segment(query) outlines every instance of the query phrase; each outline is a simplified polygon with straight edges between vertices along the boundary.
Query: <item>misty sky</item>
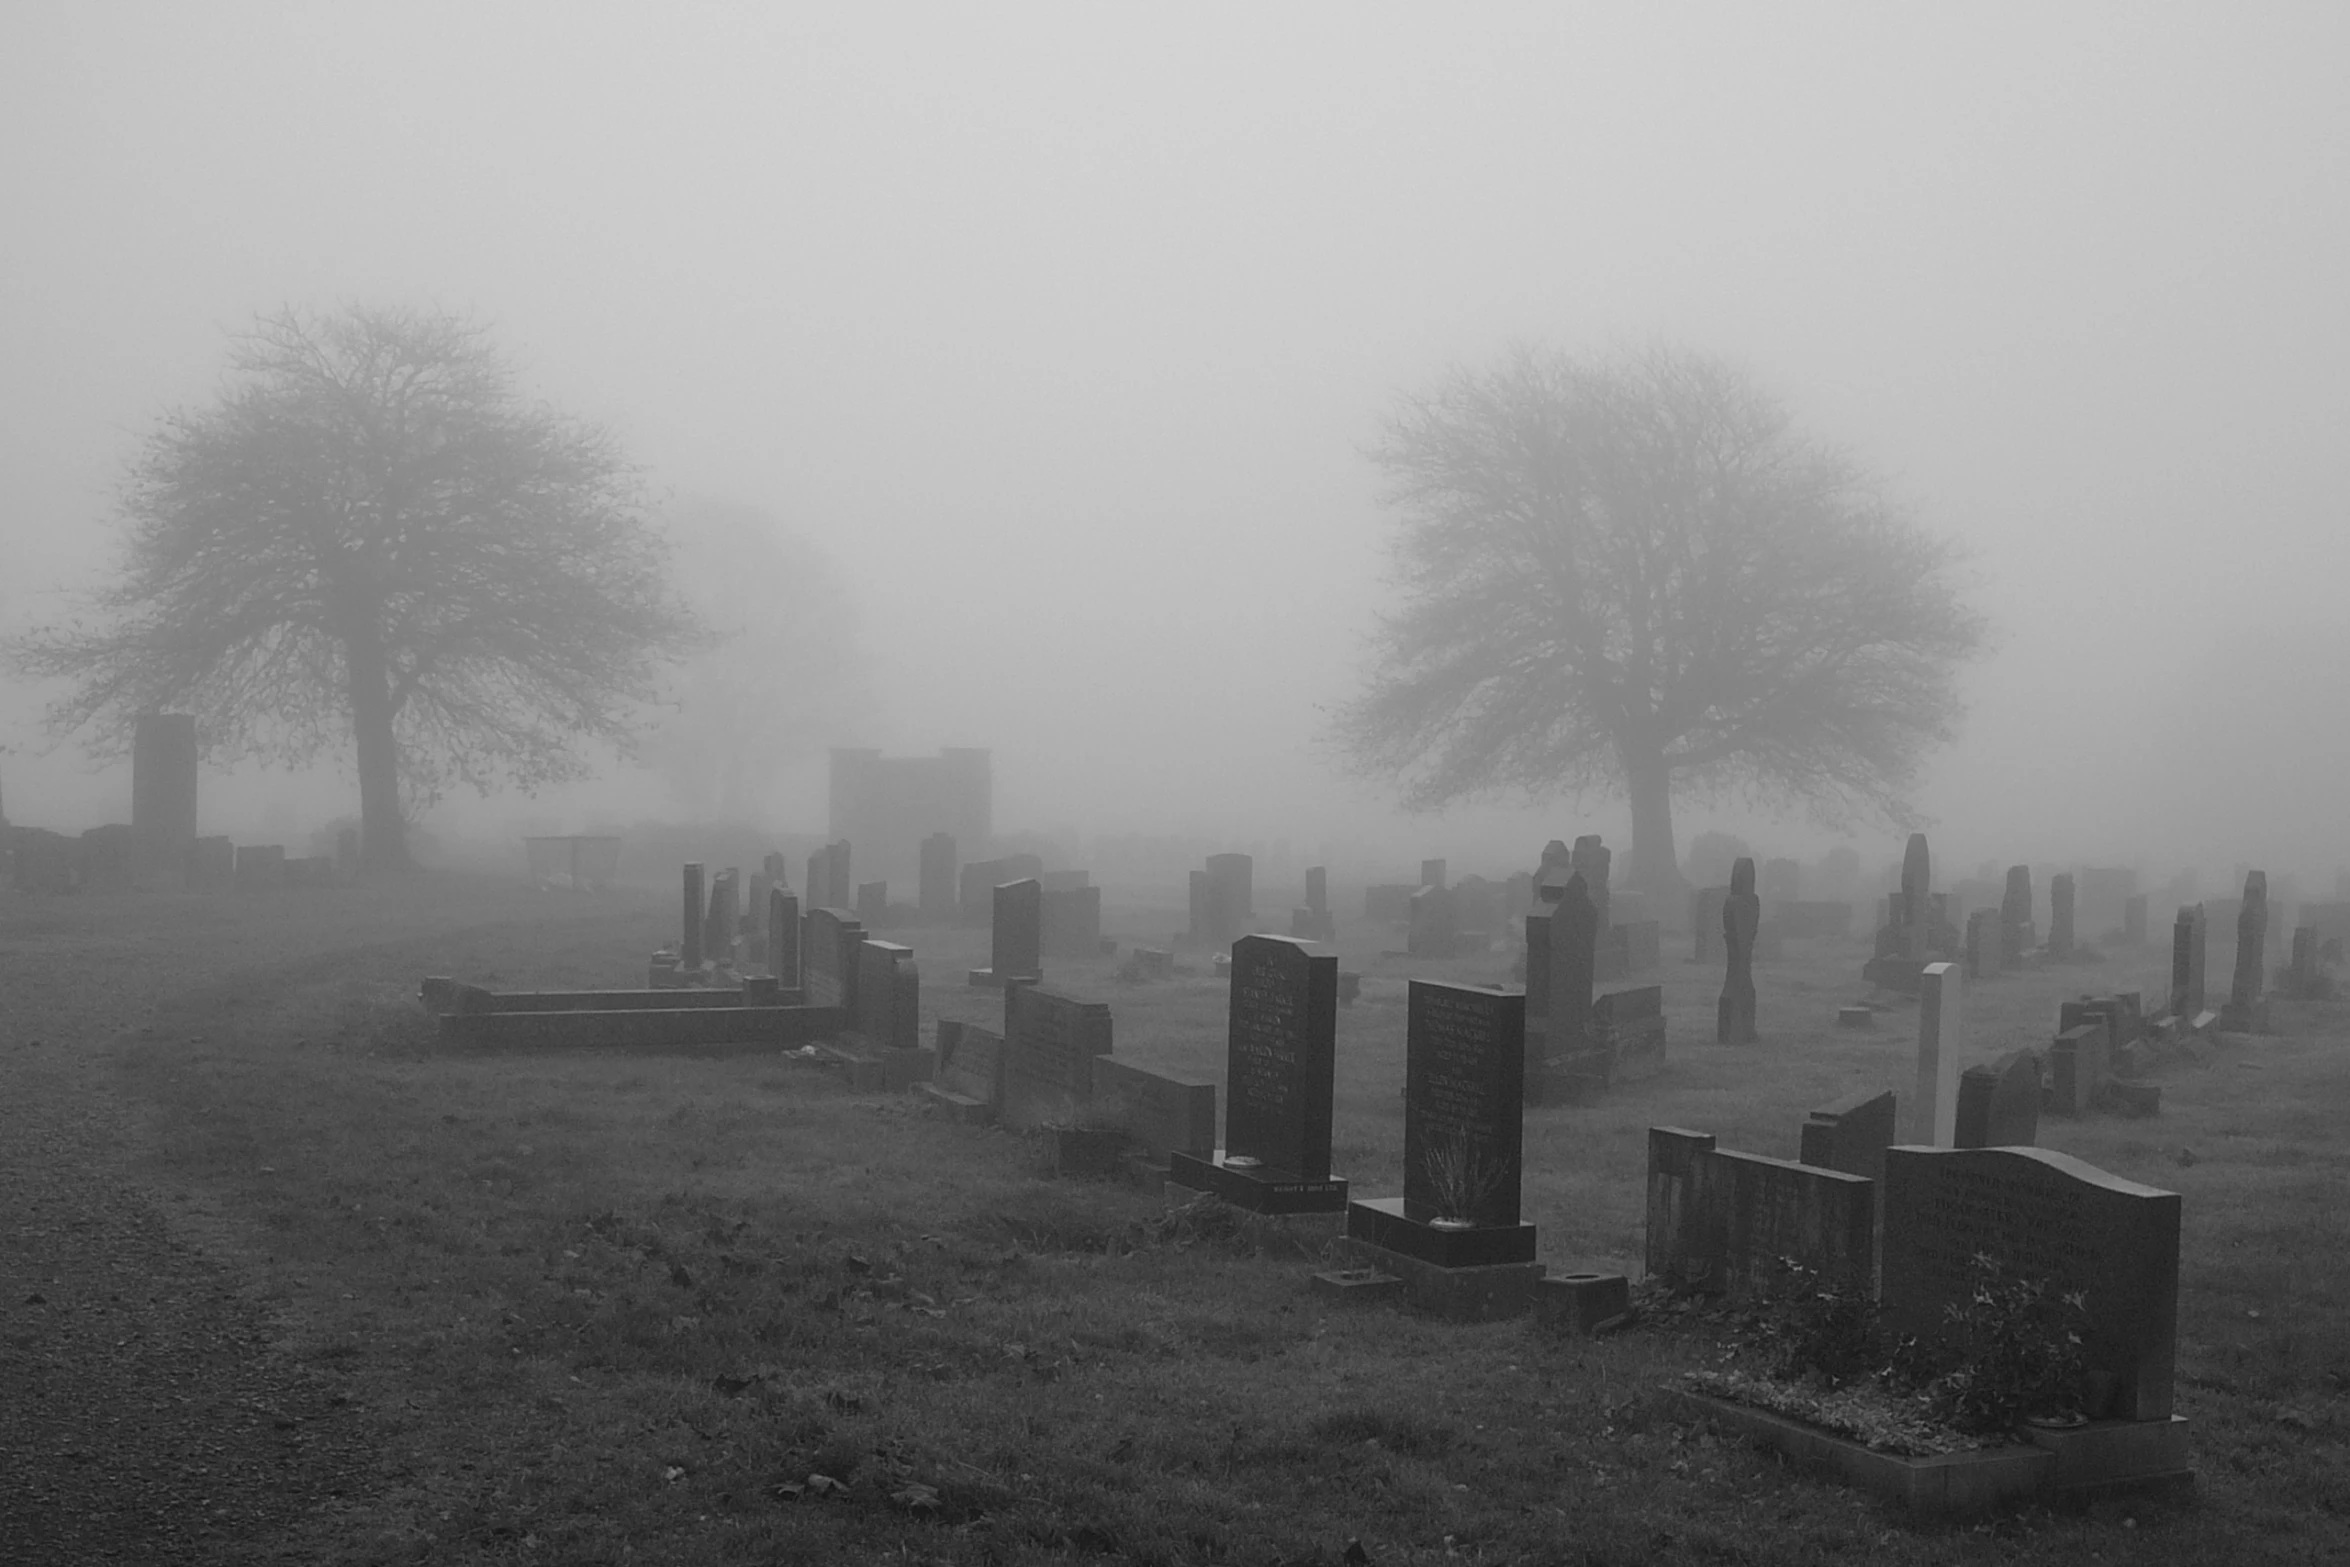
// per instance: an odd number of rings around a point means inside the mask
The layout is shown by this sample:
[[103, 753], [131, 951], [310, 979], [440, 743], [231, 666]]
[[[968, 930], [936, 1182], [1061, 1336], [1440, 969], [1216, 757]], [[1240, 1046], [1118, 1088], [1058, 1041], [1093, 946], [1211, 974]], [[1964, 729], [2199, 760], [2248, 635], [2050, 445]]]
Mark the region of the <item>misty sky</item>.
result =
[[[1000, 826], [1325, 840], [1379, 837], [1473, 867], [1581, 828], [1629, 839], [1620, 803], [1400, 821], [1376, 788], [1338, 779], [1315, 739], [1359, 667], [1386, 531], [1360, 450], [1395, 395], [1528, 336], [1589, 348], [1667, 338], [1737, 359], [1881, 472], [1932, 528], [1967, 540], [1998, 646], [1968, 680], [1973, 715], [1921, 795], [1947, 866], [1983, 859], [2350, 865], [2350, 727], [2342, 723], [2350, 410], [2350, 12], [2338, 6], [1894, 7], [1040, 7], [125, 6], [15, 3], [0, 14], [0, 617], [19, 624], [103, 554], [112, 476], [157, 412], [217, 386], [228, 332], [275, 306], [421, 300], [478, 312], [547, 400], [612, 425], [665, 492], [761, 505], [831, 553], [852, 588], [876, 715], [857, 739], [899, 750], [994, 746]], [[75, 828], [127, 816], [128, 780], [41, 756], [23, 689], [0, 690], [0, 782], [12, 820]], [[1833, 841], [1807, 826], [1681, 808], [1682, 841], [1716, 818], [1789, 849]], [[1884, 828], [1854, 837], [1874, 859], [1899, 852]]]

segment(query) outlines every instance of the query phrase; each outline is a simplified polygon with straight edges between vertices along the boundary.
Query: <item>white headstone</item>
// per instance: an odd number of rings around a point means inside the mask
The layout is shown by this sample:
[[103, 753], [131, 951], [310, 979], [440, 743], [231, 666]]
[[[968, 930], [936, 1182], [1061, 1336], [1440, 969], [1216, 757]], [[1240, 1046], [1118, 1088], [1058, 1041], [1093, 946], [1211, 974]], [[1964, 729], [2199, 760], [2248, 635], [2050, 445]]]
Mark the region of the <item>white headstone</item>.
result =
[[1940, 961], [1926, 965], [1921, 976], [1917, 1090], [1913, 1100], [1913, 1140], [1916, 1144], [1943, 1148], [1954, 1147], [1959, 1055], [1963, 1037], [1960, 965]]

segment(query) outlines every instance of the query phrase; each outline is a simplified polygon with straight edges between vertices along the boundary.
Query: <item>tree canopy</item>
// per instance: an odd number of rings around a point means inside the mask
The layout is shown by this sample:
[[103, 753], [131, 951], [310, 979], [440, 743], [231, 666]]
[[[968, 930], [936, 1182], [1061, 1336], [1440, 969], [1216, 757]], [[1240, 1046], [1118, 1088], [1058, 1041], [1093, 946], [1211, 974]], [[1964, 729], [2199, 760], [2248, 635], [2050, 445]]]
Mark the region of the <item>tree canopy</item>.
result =
[[120, 751], [138, 714], [169, 709], [194, 713], [208, 754], [302, 763], [348, 743], [355, 752], [367, 864], [379, 868], [406, 863], [404, 801], [427, 801], [452, 784], [535, 786], [585, 773], [584, 743], [626, 748], [661, 661], [698, 645], [694, 620], [669, 592], [665, 553], [636, 473], [607, 432], [524, 400], [484, 327], [444, 312], [354, 307], [325, 317], [292, 311], [262, 317], [234, 346], [229, 382], [213, 405], [166, 414], [132, 459], [120, 507], [126, 528], [120, 565], [76, 622], [33, 629], [11, 645], [21, 670], [71, 682], [48, 716], [53, 733], [84, 732], [101, 755]]
[[1660, 891], [1677, 884], [1671, 802], [1676, 792], [1800, 803], [1831, 823], [1865, 812], [1900, 818], [1921, 756], [1955, 732], [1955, 669], [1979, 647], [1983, 627], [1957, 591], [1953, 548], [1922, 530], [1853, 458], [1797, 432], [1785, 406], [1739, 369], [1672, 347], [1600, 359], [1529, 347], [1400, 402], [1369, 455], [1386, 478], [1400, 606], [1378, 623], [1366, 687], [1337, 716], [1337, 738], [1359, 771], [1401, 779], [1407, 805], [1429, 809], [1463, 797], [1512, 792], [1534, 799], [1604, 790], [1627, 796], [1634, 816], [1630, 884]]

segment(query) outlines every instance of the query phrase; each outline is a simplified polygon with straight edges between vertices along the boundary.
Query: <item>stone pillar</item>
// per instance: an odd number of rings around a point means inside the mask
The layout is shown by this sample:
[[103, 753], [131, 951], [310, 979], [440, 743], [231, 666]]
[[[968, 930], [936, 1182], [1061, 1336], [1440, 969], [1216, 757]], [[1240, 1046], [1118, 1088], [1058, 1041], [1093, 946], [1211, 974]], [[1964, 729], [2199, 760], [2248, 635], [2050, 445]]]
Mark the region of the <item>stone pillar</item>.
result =
[[1959, 1053], [1963, 1047], [1962, 982], [1958, 965], [1945, 962], [1927, 964], [1921, 975], [1917, 1090], [1912, 1109], [1913, 1142], [1944, 1149], [1954, 1145]]
[[686, 862], [683, 867], [682, 884], [682, 933], [680, 967], [688, 972], [699, 969], [703, 960], [703, 924], [705, 916], [704, 867], [700, 862]]
[[2252, 870], [2246, 877], [2238, 924], [2233, 976], [2225, 1026], [2237, 1032], [2265, 1032], [2267, 1010], [2263, 996], [2265, 973], [2265, 938], [2268, 921], [2267, 881], [2264, 871]]
[[2170, 1010], [2181, 1023], [2190, 1025], [2205, 1008], [2205, 974], [2207, 935], [2204, 908], [2200, 903], [2181, 907], [2174, 923], [2170, 991]]

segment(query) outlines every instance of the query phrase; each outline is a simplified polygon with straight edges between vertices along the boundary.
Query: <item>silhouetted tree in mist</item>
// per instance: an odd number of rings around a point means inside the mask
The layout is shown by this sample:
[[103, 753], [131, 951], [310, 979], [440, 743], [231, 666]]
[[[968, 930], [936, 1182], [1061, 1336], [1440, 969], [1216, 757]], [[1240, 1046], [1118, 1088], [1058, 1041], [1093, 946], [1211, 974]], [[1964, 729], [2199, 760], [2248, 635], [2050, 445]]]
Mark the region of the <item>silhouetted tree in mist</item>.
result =
[[73, 682], [49, 712], [54, 734], [91, 730], [94, 751], [119, 752], [137, 714], [166, 709], [193, 712], [209, 753], [299, 763], [348, 744], [356, 757], [366, 864], [381, 869], [407, 863], [404, 800], [428, 801], [452, 783], [538, 785], [583, 775], [582, 741], [625, 748], [661, 660], [699, 645], [693, 620], [668, 591], [663, 540], [650, 526], [638, 478], [607, 433], [523, 400], [483, 327], [441, 312], [353, 307], [325, 317], [290, 311], [264, 317], [236, 343], [229, 382], [213, 406], [166, 415], [132, 461], [121, 507], [127, 530], [120, 567], [91, 600], [86, 622], [38, 628], [10, 644], [20, 669]]
[[1830, 824], [1864, 811], [1899, 819], [1921, 755], [1955, 731], [1955, 669], [1979, 648], [1983, 626], [1956, 591], [1951, 548], [1918, 528], [1850, 457], [1797, 434], [1783, 405], [1737, 369], [1694, 353], [1668, 348], [1601, 360], [1524, 347], [1489, 369], [1461, 371], [1395, 410], [1370, 455], [1386, 478], [1401, 607], [1380, 621], [1367, 686], [1338, 716], [1336, 735], [1359, 771], [1400, 778], [1413, 808], [1505, 791], [1536, 798], [1604, 789], [1628, 797], [1634, 824], [1628, 883], [1659, 892], [1678, 886], [1671, 806], [1676, 792], [1803, 804]]

